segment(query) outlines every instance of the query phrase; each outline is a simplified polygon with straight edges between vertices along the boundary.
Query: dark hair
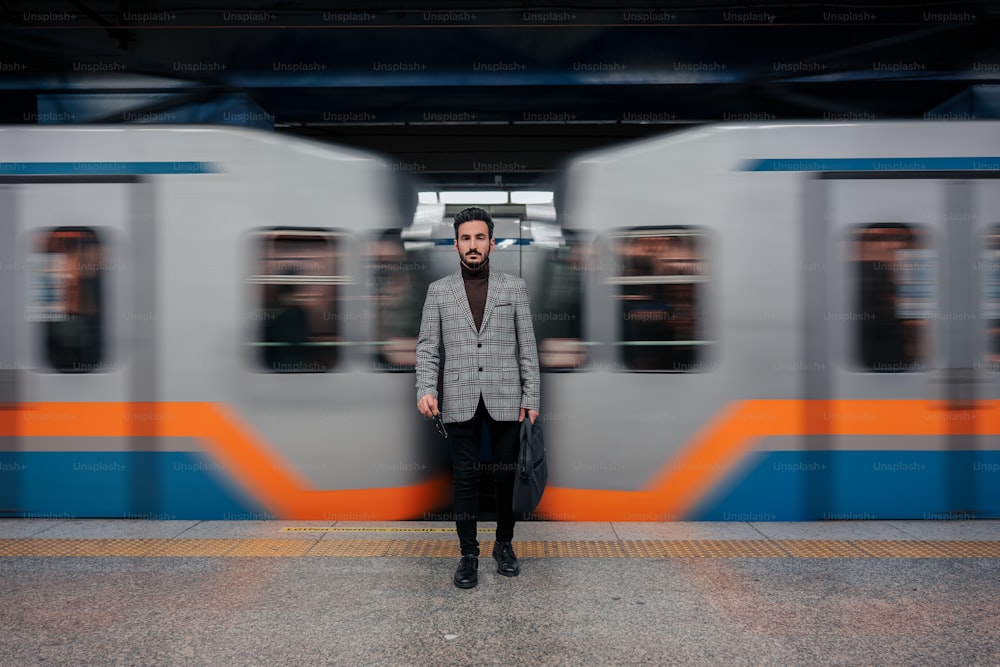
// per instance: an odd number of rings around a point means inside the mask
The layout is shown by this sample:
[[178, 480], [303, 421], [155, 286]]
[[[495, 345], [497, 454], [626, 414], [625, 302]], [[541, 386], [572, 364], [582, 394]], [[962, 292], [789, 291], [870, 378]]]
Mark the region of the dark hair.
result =
[[489, 232], [489, 238], [493, 239], [494, 224], [489, 212], [482, 208], [476, 207], [468, 207], [458, 212], [455, 216], [454, 220], [455, 238], [458, 239], [458, 231], [461, 224], [475, 220], [482, 220], [487, 224]]

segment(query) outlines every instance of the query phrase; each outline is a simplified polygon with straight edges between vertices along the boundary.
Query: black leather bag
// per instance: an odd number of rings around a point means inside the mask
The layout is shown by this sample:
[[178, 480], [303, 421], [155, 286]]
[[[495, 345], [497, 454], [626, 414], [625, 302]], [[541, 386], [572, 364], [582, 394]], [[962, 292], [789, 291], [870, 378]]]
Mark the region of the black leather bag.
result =
[[520, 450], [514, 484], [513, 499], [513, 510], [515, 514], [525, 514], [534, 511], [542, 497], [547, 480], [547, 466], [541, 420], [537, 417], [533, 426], [527, 415], [520, 426]]

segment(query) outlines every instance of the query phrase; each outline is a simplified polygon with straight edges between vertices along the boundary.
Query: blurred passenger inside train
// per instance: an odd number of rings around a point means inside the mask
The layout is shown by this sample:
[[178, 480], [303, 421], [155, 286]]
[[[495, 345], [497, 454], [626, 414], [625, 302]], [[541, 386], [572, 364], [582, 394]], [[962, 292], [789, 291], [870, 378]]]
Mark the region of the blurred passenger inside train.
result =
[[265, 348], [266, 366], [277, 372], [291, 372], [302, 368], [307, 359], [308, 351], [305, 345], [309, 339], [308, 313], [302, 302], [297, 285], [281, 284], [275, 286], [273, 307], [269, 309], [268, 316], [265, 320], [265, 342], [269, 344]]
[[627, 368], [634, 370], [688, 372], [696, 368], [699, 357], [700, 336], [696, 302], [700, 295], [698, 286], [704, 278], [699, 233], [687, 228], [677, 227], [660, 230], [636, 230], [618, 240], [618, 255], [621, 266], [618, 282], [621, 286], [623, 360]]
[[102, 297], [102, 270], [104, 266], [102, 249], [95, 233], [89, 229], [66, 228], [54, 230], [45, 236], [44, 253], [49, 256], [45, 266], [48, 294], [46, 321], [46, 344], [49, 363], [56, 370], [73, 373], [93, 372], [102, 361], [103, 354]]
[[933, 307], [933, 297], [928, 258], [917, 253], [923, 249], [923, 240], [918, 230], [904, 225], [887, 223], [870, 225], [859, 229], [855, 237], [855, 257], [859, 287], [858, 311], [855, 318], [859, 328], [860, 362], [864, 368], [877, 372], [901, 372], [921, 370], [924, 358], [924, 334], [929, 309]]
[[260, 259], [259, 275], [255, 279], [263, 285], [260, 294], [263, 319], [259, 341], [264, 345], [260, 357], [265, 368], [277, 373], [326, 372], [334, 367], [337, 359], [341, 320], [345, 314], [338, 298], [338, 286], [350, 279], [338, 274], [338, 237], [331, 232], [278, 229], [258, 232]]
[[423, 295], [426, 291], [428, 262], [425, 252], [413, 251], [408, 255], [401, 238], [400, 230], [390, 230], [380, 234], [370, 246], [368, 254], [370, 264], [369, 268], [372, 284], [372, 296], [375, 301], [376, 323], [376, 339], [380, 344], [378, 355], [384, 370], [412, 371], [416, 362], [416, 346], [421, 316]]

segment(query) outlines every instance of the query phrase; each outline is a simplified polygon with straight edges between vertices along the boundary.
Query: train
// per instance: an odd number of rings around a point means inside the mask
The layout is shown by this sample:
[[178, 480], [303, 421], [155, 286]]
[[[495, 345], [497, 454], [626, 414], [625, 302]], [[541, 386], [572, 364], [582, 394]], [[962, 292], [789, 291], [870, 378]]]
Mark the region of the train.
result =
[[[550, 481], [533, 519], [556, 521], [767, 521], [998, 518], [1000, 512], [1000, 124], [994, 122], [866, 121], [721, 124], [692, 128], [572, 157], [551, 197], [484, 204], [496, 221], [493, 267], [526, 279], [543, 373], [541, 411]], [[450, 487], [448, 445], [416, 411], [414, 351], [426, 285], [457, 269], [451, 217], [465, 202], [435, 192], [423, 197], [384, 156], [256, 130], [206, 126], [64, 126], [0, 128], [0, 517], [361, 521], [449, 519]]]

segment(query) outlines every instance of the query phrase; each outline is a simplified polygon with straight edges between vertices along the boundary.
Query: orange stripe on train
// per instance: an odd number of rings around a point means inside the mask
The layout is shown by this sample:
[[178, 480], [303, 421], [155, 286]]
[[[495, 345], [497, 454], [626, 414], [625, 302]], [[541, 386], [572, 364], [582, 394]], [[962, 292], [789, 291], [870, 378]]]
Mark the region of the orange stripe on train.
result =
[[622, 521], [678, 520], [686, 516], [753, 449], [760, 438], [768, 436], [819, 435], [909, 435], [1000, 434], [1000, 401], [980, 401], [966, 409], [949, 409], [942, 403], [923, 400], [849, 400], [809, 401], [789, 399], [785, 400], [751, 400], [732, 403], [707, 425], [675, 456], [664, 464], [640, 491], [606, 491], [560, 488], [548, 488], [537, 511], [565, 520]]
[[[852, 400], [806, 401], [792, 399], [734, 401], [705, 426], [678, 454], [665, 463], [640, 491], [595, 490], [548, 487], [538, 510], [539, 515], [568, 520], [619, 521], [682, 518], [750, 452], [761, 437], [828, 434], [853, 435], [909, 435], [1000, 434], [1000, 401], [980, 401], [971, 408], [956, 410], [923, 400]], [[211, 403], [79, 403], [22, 403], [0, 421], [0, 435], [45, 436], [183, 436], [199, 438], [211, 455], [229, 470], [237, 483], [277, 518], [297, 520], [368, 517], [372, 520], [399, 520], [421, 515], [445, 503], [451, 491], [447, 474], [407, 487], [348, 490], [316, 490], [263, 441], [223, 406]]]
[[249, 429], [242, 426], [222, 405], [205, 403], [21, 403], [16, 431], [23, 436], [92, 436], [123, 437], [138, 435], [198, 437], [212, 457], [225, 467], [240, 486], [277, 518], [297, 520], [336, 520], [341, 517], [359, 518], [368, 517], [372, 520], [397, 520], [411, 518], [413, 511], [424, 512], [438, 506], [446, 499], [450, 484], [446, 476], [440, 476], [416, 485], [386, 488], [347, 490], [318, 490], [313, 488]]

